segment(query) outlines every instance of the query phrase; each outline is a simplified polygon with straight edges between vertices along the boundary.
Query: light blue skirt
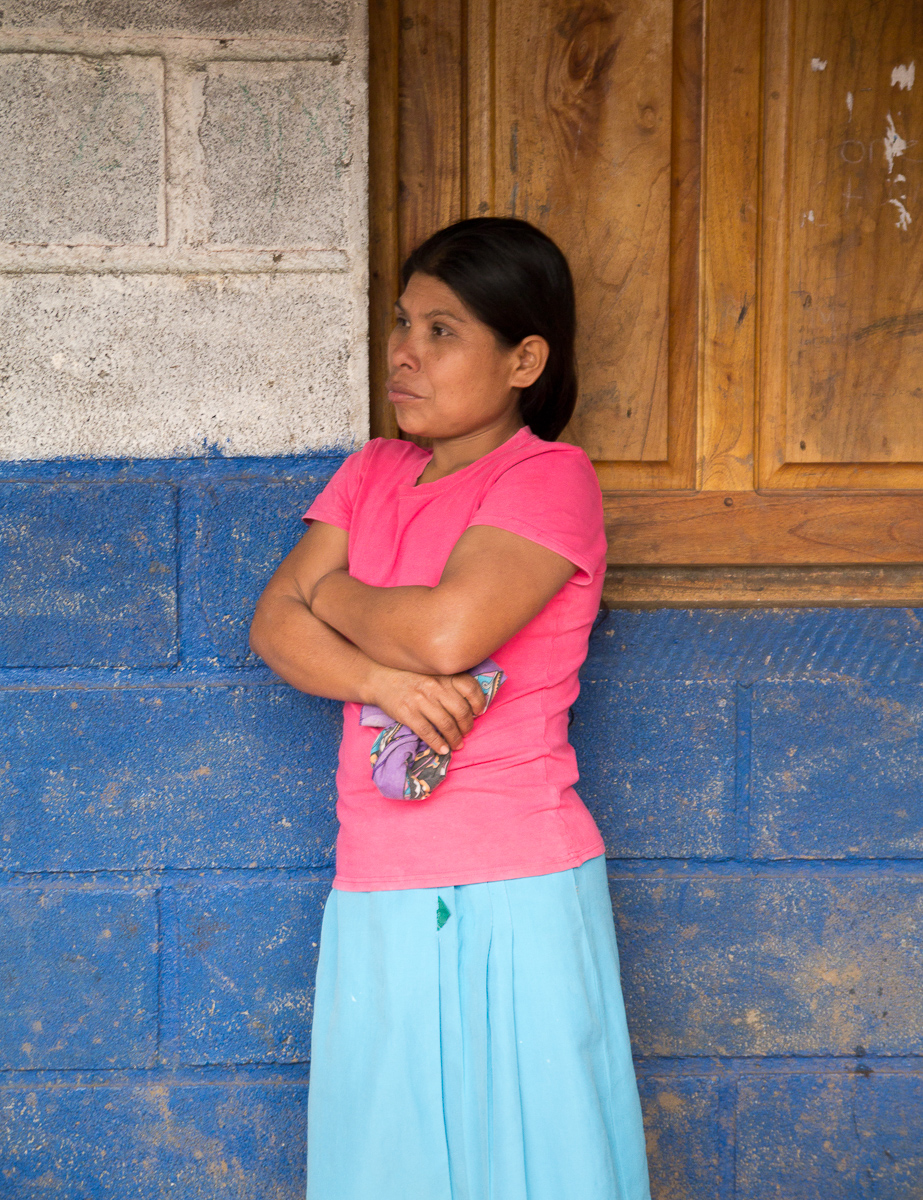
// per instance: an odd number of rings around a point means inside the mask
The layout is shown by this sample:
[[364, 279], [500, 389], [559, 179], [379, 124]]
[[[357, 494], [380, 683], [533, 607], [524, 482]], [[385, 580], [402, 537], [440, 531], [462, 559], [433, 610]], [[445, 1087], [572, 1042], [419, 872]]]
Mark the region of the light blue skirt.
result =
[[570, 870], [528, 878], [436, 888], [330, 894], [324, 913], [316, 991], [308, 1113], [308, 1200], [649, 1200], [644, 1137], [619, 977], [618, 955], [603, 856]]

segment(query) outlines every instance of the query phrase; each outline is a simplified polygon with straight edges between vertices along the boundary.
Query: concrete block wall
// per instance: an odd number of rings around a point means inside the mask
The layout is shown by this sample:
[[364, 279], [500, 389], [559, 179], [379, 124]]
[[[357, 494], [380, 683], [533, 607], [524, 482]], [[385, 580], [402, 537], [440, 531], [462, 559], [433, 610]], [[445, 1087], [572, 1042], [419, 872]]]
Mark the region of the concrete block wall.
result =
[[830, 610], [614, 612], [594, 635], [572, 733], [582, 767], [582, 791], [605, 835], [627, 1006], [647, 1123], [654, 1194], [662, 1200], [795, 1200], [917, 1197], [923, 1188], [923, 612], [913, 610]]
[[[2, 1017], [0, 1024], [0, 1160], [5, 1196], [296, 1197], [302, 1194], [312, 989], [322, 908], [332, 874], [338, 705], [298, 694], [281, 684], [247, 652], [246, 623], [265, 578], [300, 533], [299, 516], [343, 456], [333, 451], [294, 458], [8, 463], [3, 471], [0, 573], [10, 637], [0, 670]], [[604, 833], [657, 1200], [795, 1200], [804, 1197], [916, 1197], [923, 1177], [923, 767], [923, 614], [895, 609], [612, 613], [595, 632], [571, 731], [584, 772], [580, 786]]]
[[21, 0], [0, 16], [0, 283], [4, 328], [0, 369], [0, 459], [20, 460], [96, 456], [108, 458], [190, 456], [215, 448], [228, 455], [290, 455], [323, 447], [352, 445], [367, 436], [366, 299], [366, 13], [357, 0], [305, 0], [208, 5], [185, 0], [163, 5], [97, 2], [63, 5]]
[[310, 1021], [321, 916], [333, 869], [335, 763], [341, 706], [294, 692], [256, 661], [246, 647], [249, 613], [272, 567], [301, 534], [300, 514], [342, 460], [342, 451], [291, 458], [6, 463], [0, 474], [0, 604], [6, 637], [0, 654], [0, 1196], [20, 1197], [296, 1197], [303, 1194]]
[[252, 606], [273, 567], [301, 533], [299, 515], [349, 451], [367, 438], [367, 40], [365, 4], [352, 0], [56, 4], [17, 0], [0, 14], [0, 829], [0, 1196], [244, 1198], [303, 1195], [308, 1043], [320, 917], [332, 874], [333, 782], [339, 706], [294, 693], [252, 659], [246, 641]]

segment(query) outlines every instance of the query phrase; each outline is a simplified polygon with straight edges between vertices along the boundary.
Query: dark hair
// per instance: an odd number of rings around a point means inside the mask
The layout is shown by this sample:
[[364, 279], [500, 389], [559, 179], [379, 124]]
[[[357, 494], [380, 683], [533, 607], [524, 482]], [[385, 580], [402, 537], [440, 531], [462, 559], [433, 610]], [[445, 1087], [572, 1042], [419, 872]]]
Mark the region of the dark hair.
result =
[[416, 271], [437, 278], [453, 290], [478, 319], [491, 328], [501, 344], [511, 348], [530, 335], [540, 335], [550, 344], [548, 363], [536, 382], [521, 391], [519, 406], [523, 420], [542, 440], [555, 441], [573, 414], [578, 392], [574, 348], [576, 320], [573, 282], [566, 257], [549, 237], [526, 221], [513, 218], [481, 217], [460, 221], [433, 234], [407, 257], [401, 272], [404, 287]]

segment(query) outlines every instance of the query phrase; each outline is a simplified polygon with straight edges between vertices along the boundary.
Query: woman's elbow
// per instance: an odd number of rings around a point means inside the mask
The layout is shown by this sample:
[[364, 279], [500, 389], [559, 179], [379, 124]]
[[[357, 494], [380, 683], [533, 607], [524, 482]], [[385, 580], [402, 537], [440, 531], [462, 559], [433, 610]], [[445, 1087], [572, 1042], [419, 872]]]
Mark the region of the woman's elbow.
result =
[[255, 620], [250, 626], [249, 635], [249, 647], [253, 654], [262, 659], [264, 658], [264, 646], [260, 635], [260, 631], [257, 627]]
[[261, 605], [258, 604], [249, 628], [249, 647], [254, 654], [265, 661], [266, 655], [270, 652], [270, 634], [272, 626], [267, 619]]
[[422, 669], [427, 673], [446, 676], [464, 673], [483, 660], [486, 654], [473, 644], [471, 638], [454, 630], [444, 630], [427, 637], [417, 649]]

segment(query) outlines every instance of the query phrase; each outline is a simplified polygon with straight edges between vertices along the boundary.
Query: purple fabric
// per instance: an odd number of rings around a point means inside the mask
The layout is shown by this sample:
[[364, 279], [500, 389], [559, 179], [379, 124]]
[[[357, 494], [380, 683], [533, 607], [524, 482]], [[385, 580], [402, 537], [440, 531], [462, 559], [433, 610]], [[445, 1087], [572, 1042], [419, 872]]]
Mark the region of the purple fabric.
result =
[[[370, 752], [373, 780], [381, 794], [388, 798], [415, 800], [426, 799], [445, 777], [452, 753], [438, 754], [432, 750], [407, 726], [396, 722], [378, 707], [365, 704], [360, 713], [360, 724], [382, 729]], [[490, 658], [470, 670], [484, 692], [488, 706], [506, 677], [500, 667]]]

